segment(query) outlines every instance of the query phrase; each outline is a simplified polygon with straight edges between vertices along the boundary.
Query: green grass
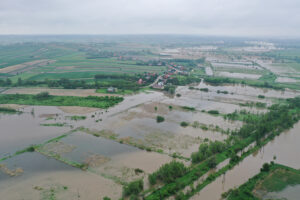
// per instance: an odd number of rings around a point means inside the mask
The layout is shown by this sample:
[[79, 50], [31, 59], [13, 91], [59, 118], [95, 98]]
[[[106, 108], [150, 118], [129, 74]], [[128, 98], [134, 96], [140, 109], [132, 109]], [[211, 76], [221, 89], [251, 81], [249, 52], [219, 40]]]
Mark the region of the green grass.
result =
[[181, 108], [188, 111], [194, 111], [197, 110], [193, 107], [186, 106], [182, 106]]
[[81, 120], [85, 120], [86, 118], [86, 116], [68, 116], [65, 118], [68, 118], [75, 121]]
[[274, 192], [281, 191], [290, 185], [295, 185], [300, 184], [300, 171], [296, 170], [292, 170], [287, 168], [280, 168], [280, 167], [277, 169], [272, 171], [271, 176], [267, 177], [262, 181], [260, 187], [258, 188], [269, 192]]
[[49, 97], [45, 98], [37, 98], [37, 95], [19, 94], [0, 94], [0, 104], [8, 104], [13, 103], [11, 104], [31, 105], [35, 105], [56, 106], [77, 106], [86, 107], [107, 108], [113, 106], [122, 101], [123, 101], [123, 97], [98, 97], [92, 96], [86, 97], [64, 96], [55, 96], [49, 95]]
[[50, 123], [46, 124], [39, 124], [42, 126], [49, 126], [62, 127], [67, 125], [64, 123]]

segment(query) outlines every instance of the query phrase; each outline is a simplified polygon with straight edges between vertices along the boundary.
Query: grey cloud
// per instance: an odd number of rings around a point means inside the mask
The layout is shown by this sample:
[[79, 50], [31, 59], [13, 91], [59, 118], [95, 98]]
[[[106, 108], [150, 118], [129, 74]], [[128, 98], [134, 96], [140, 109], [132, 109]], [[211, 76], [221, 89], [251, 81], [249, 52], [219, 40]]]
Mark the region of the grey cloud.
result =
[[236, 35], [255, 36], [289, 36], [294, 37], [299, 35], [300, 27], [300, 1], [296, 0], [0, 0], [0, 34], [111, 34], [167, 33], [182, 34]]

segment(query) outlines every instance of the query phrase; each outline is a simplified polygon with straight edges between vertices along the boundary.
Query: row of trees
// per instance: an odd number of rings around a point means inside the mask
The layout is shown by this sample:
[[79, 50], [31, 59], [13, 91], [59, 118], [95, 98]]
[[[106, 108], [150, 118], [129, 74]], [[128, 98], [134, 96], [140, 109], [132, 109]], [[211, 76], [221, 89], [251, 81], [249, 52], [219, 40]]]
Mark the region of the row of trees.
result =
[[[30, 80], [22, 80], [20, 77], [16, 83], [13, 83], [8, 77], [6, 80], [0, 79], [0, 86], [5, 87], [9, 87], [32, 86], [47, 86], [50, 88], [54, 88], [61, 87], [65, 89], [72, 89], [81, 88], [86, 89], [95, 88], [99, 89], [100, 88], [106, 88], [111, 86], [116, 88], [125, 89], [138, 90], [142, 86], [147, 85], [151, 83], [157, 78], [157, 74], [149, 76], [145, 72], [144, 74], [124, 75], [107, 75], [103, 74], [95, 75], [94, 79], [94, 83], [88, 83], [83, 80], [72, 80], [64, 78], [57, 80], [51, 80], [45, 79], [44, 81]], [[140, 79], [144, 80], [142, 84], [138, 84], [137, 81]]]

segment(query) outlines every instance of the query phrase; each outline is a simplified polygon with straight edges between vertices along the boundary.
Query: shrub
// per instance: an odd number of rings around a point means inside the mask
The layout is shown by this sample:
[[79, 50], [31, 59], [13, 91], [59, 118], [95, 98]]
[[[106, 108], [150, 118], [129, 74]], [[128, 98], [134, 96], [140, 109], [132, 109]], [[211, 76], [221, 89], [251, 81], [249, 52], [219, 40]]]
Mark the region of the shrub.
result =
[[194, 107], [182, 106], [182, 110], [183, 109], [191, 111], [195, 111], [195, 108]]
[[211, 110], [207, 112], [210, 114], [218, 115], [219, 113], [219, 111], [215, 110]]
[[200, 88], [200, 91], [207, 92], [210, 90], [207, 88]]
[[270, 169], [270, 165], [268, 163], [264, 163], [262, 168], [261, 169], [262, 172], [268, 172]]
[[164, 121], [165, 120], [164, 117], [160, 116], [157, 116], [156, 120], [158, 124], [159, 123], [160, 123]]
[[182, 122], [179, 124], [183, 127], [187, 127], [189, 124], [189, 123], [182, 121], [184, 122]]
[[142, 179], [134, 181], [133, 181], [123, 187], [123, 194], [124, 196], [137, 195], [143, 190], [144, 184]]

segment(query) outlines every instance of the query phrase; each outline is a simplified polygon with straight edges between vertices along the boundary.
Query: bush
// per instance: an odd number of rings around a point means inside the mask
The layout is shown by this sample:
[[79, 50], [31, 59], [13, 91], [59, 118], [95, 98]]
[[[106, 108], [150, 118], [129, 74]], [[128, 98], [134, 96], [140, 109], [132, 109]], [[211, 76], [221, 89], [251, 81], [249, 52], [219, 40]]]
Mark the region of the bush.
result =
[[164, 117], [160, 116], [157, 116], [156, 120], [158, 124], [159, 123], [160, 123], [164, 121], [165, 120]]
[[148, 177], [148, 180], [151, 185], [152, 185], [156, 184], [157, 176], [157, 174], [156, 173], [152, 173], [154, 174], [150, 174]]
[[207, 92], [210, 90], [207, 88], [200, 88], [200, 91]]
[[218, 115], [219, 113], [219, 111], [215, 110], [211, 110], [207, 112], [210, 114]]
[[262, 172], [268, 172], [270, 169], [270, 165], [268, 163], [264, 163], [262, 168], [261, 169]]
[[134, 181], [131, 182], [127, 185], [123, 187], [123, 194], [124, 196], [137, 195], [143, 190], [144, 184], [142, 179]]
[[184, 122], [182, 122], [179, 124], [183, 127], [187, 127], [189, 124], [189, 123], [182, 121]]
[[191, 111], [195, 111], [196, 109], [194, 107], [182, 106], [182, 109]]

